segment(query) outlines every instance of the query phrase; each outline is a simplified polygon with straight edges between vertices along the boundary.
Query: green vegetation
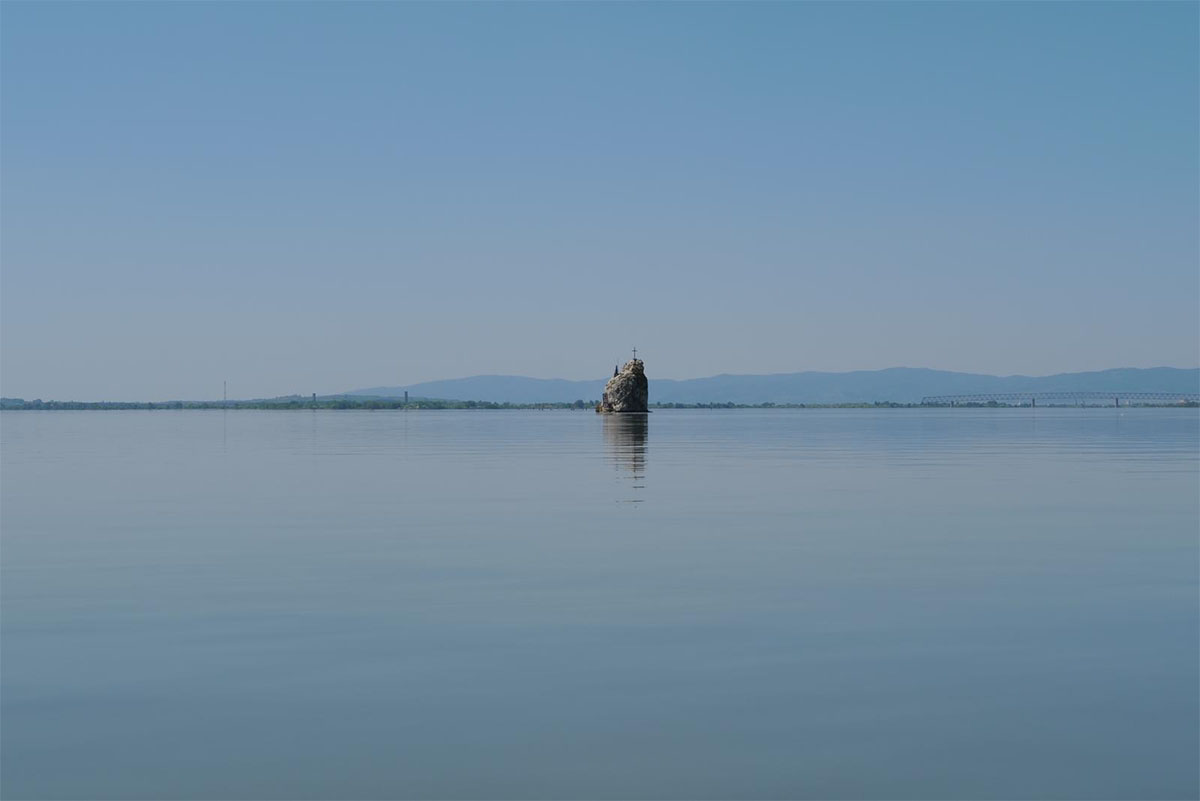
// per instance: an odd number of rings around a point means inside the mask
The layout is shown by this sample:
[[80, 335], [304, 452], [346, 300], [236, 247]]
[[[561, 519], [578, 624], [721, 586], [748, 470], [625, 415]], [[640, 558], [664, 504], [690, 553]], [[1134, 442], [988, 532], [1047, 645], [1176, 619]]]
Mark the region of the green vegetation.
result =
[[99, 402], [27, 400], [16, 398], [0, 398], [0, 409], [9, 410], [142, 410], [221, 409], [296, 410], [304, 409], [367, 410], [425, 409], [574, 409], [591, 409], [594, 402], [552, 403], [521, 404], [435, 399], [411, 399], [407, 402], [402, 399], [349, 396], [324, 397], [315, 400], [298, 395], [280, 398], [234, 401]]
[[[406, 402], [402, 399], [355, 396], [338, 396], [313, 399], [300, 396], [290, 396], [281, 398], [233, 401], [98, 402], [26, 400], [18, 398], [0, 398], [0, 410], [168, 410], [194, 409], [283, 410], [323, 409], [328, 410], [457, 410], [466, 409], [489, 410], [592, 410], [598, 401], [584, 401], [545, 403], [505, 403], [419, 398]], [[878, 401], [873, 403], [834, 403], [820, 404], [764, 403], [757, 404], [713, 403], [650, 403], [650, 409], [732, 409], [905, 408], [938, 408], [919, 404]], [[986, 403], [960, 403], [955, 408], [1017, 408], [1017, 406], [990, 401]], [[1183, 404], [1169, 404], [1175, 408], [1184, 406], [1195, 409], [1199, 404], [1191, 402]], [[1039, 404], [1038, 408], [1053, 408], [1070, 404]], [[1148, 404], [1130, 406], [1162, 407], [1168, 404]]]
[[[300, 396], [289, 396], [280, 398], [232, 401], [99, 402], [27, 400], [16, 398], [0, 398], [0, 409], [11, 410], [145, 410], [224, 409], [296, 410], [305, 409], [354, 410], [386, 410], [409, 409], [441, 410], [454, 409], [517, 410], [592, 410], [598, 401], [580, 399], [573, 402], [537, 403], [506, 403], [419, 398], [410, 400], [357, 396], [338, 396], [313, 399]], [[908, 408], [916, 405], [886, 402], [834, 404], [739, 404], [727, 403], [651, 403], [651, 409], [754, 409], [777, 408]]]

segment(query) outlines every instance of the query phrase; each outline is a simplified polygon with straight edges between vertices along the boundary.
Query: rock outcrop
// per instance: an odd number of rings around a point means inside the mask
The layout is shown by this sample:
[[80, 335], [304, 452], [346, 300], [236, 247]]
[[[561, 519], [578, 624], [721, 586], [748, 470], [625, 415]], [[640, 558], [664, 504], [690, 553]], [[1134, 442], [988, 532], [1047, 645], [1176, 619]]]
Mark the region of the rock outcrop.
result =
[[636, 358], [627, 362], [607, 383], [601, 402], [597, 407], [597, 412], [639, 412], [644, 413], [648, 411], [648, 381], [645, 375], [643, 362]]

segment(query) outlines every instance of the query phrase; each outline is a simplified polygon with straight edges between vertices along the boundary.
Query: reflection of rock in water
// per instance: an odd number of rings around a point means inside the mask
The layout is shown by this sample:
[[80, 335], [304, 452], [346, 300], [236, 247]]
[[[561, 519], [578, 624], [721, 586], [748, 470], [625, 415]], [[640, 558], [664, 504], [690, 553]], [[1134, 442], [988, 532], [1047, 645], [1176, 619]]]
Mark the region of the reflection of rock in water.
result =
[[[646, 457], [646, 443], [648, 435], [648, 413], [628, 413], [604, 416], [603, 421], [604, 436], [608, 450], [608, 457], [620, 470], [625, 478], [632, 480], [632, 489], [639, 490], [644, 488]], [[642, 500], [635, 497], [634, 501]]]

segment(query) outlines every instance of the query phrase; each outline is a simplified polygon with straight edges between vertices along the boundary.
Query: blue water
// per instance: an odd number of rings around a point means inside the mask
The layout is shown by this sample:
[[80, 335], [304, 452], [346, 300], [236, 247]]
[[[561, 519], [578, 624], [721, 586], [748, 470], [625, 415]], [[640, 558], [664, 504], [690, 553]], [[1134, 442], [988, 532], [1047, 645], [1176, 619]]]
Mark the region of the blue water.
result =
[[1195, 409], [659, 411], [646, 417], [602, 417], [589, 412], [15, 412], [2, 414], [2, 793], [4, 798], [755, 798], [1197, 798], [1200, 742], [1200, 416]]

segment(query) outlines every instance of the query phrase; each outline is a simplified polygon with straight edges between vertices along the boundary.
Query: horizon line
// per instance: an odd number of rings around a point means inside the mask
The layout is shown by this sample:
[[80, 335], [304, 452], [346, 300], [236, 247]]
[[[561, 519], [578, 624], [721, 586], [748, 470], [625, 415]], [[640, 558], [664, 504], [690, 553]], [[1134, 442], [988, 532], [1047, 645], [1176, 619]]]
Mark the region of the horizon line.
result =
[[[909, 370], [1004, 379], [1020, 378], [1039, 379], [1060, 376], [1069, 376], [1110, 372], [1124, 370], [1159, 370], [1200, 371], [1200, 365], [1185, 367], [1161, 364], [1149, 367], [1122, 366], [1090, 370], [1077, 370], [1036, 375], [1019, 373], [1007, 374], [982, 373], [939, 368], [898, 366], [870, 369], [832, 370], [802, 370], [766, 373], [719, 373], [688, 378], [654, 377], [653, 381], [685, 382], [725, 377], [734, 378], [761, 378], [804, 374], [847, 375], [858, 373], [878, 373], [896, 370]], [[452, 378], [431, 379], [408, 384], [376, 385], [335, 392], [315, 393], [318, 398], [337, 398], [376, 389], [395, 389], [404, 390], [429, 384], [485, 378], [506, 378], [536, 381], [559, 381], [569, 383], [603, 382], [609, 377], [575, 379], [553, 377], [549, 378], [501, 373], [480, 373]], [[176, 397], [161, 400], [131, 399], [83, 400], [74, 399], [64, 400], [53, 399], [48, 402], [67, 403], [150, 403], [199, 402], [205, 403], [266, 401], [279, 398], [310, 398], [313, 392], [289, 393], [238, 398], [210, 399]], [[17, 394], [0, 394], [5, 400], [26, 400], [31, 393]], [[47, 401], [35, 395], [33, 399]]]

